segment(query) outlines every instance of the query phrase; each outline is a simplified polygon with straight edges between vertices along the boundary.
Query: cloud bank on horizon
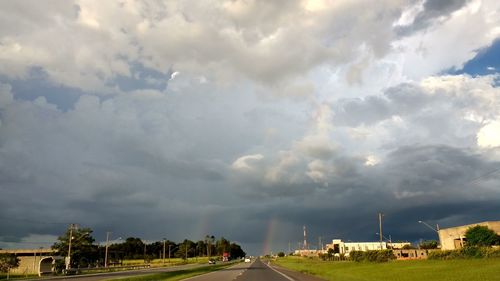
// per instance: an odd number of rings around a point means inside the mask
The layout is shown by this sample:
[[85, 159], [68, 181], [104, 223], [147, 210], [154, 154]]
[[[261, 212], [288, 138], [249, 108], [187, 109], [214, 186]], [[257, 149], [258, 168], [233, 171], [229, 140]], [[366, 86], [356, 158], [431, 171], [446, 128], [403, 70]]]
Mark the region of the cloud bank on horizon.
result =
[[0, 222], [0, 247], [28, 247], [48, 244], [72, 222], [92, 227], [101, 241], [105, 231], [148, 239], [202, 239], [206, 234], [223, 235], [245, 246], [248, 252], [259, 254], [266, 240], [266, 249], [283, 250], [301, 240], [302, 225], [307, 225], [311, 237], [376, 240], [378, 211], [385, 212], [385, 230], [398, 240], [432, 239], [434, 234], [415, 222], [421, 220], [446, 226], [499, 219], [500, 179], [500, 74], [500, 4], [493, 0], [407, 1], [403, 0], [365, 1], [304, 0], [300, 1], [71, 1], [12, 1], [0, 3]]

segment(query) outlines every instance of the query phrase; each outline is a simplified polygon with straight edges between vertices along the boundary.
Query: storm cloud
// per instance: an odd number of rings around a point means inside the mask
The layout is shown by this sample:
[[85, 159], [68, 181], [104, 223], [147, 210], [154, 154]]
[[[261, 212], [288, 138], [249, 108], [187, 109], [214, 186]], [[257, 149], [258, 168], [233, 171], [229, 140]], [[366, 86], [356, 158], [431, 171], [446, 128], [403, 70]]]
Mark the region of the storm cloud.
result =
[[[417, 8], [412, 1], [384, 1], [370, 4], [362, 1], [230, 1], [200, 2], [124, 1], [19, 1], [0, 3], [0, 248], [49, 246], [70, 222], [93, 228], [97, 239], [103, 241], [106, 230], [123, 237], [134, 236], [153, 241], [166, 237], [171, 240], [202, 239], [207, 233], [239, 242], [251, 254], [261, 254], [264, 248], [276, 251], [297, 247], [305, 224], [312, 240], [340, 238], [347, 240], [375, 240], [378, 229], [377, 212], [383, 212], [385, 229], [396, 240], [434, 239], [433, 234], [415, 222], [422, 220], [445, 227], [499, 218], [500, 180], [500, 105], [499, 74], [491, 70], [488, 75], [446, 74], [446, 70], [463, 66], [498, 37], [497, 1], [424, 1]], [[470, 26], [469, 18], [478, 19]], [[402, 37], [401, 28], [409, 29]]]

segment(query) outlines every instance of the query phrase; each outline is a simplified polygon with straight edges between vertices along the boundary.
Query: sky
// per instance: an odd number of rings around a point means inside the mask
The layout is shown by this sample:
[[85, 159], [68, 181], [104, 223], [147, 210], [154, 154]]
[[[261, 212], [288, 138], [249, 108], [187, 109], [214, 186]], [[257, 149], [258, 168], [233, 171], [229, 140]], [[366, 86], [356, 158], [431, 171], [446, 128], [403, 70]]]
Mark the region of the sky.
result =
[[392, 0], [370, 1], [335, 0], [133, 1], [24, 0], [0, 2], [0, 248], [34, 248], [51, 245], [70, 223], [92, 228], [97, 241], [104, 241], [107, 230], [115, 237], [139, 237], [147, 241], [192, 239], [200, 240], [208, 234], [238, 242], [251, 255], [296, 249], [303, 238], [302, 227], [306, 225], [311, 249], [336, 238], [355, 241], [377, 241], [379, 211], [383, 213], [383, 232], [394, 241], [417, 241], [437, 238], [436, 233], [418, 220], [443, 228], [500, 218], [500, 3], [495, 0]]

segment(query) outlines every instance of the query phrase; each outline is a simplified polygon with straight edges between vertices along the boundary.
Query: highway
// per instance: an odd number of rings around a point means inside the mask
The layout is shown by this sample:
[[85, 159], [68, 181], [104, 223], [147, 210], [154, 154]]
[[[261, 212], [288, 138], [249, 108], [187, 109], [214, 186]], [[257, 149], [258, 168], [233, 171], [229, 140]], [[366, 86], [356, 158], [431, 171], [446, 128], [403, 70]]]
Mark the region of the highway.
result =
[[281, 269], [277, 270], [277, 269], [268, 265], [259, 259], [258, 259], [251, 263], [241, 263], [225, 269], [210, 273], [186, 279], [186, 281], [318, 281], [323, 280], [318, 278], [300, 273]]
[[55, 280], [60, 281], [64, 280], [79, 281], [97, 281], [115, 279], [127, 277], [131, 277], [135, 276], [151, 274], [174, 271], [199, 267], [206, 266], [210, 265], [190, 264], [188, 265], [184, 265], [178, 266], [154, 268], [148, 269], [134, 270], [113, 272], [101, 273], [79, 275], [65, 276], [50, 277], [46, 277], [34, 279], [22, 279], [25, 281], [42, 281]]
[[[186, 279], [186, 281], [273, 281], [319, 281], [323, 280], [316, 277], [307, 275], [297, 272], [273, 266], [269, 266], [266, 262], [257, 259], [250, 263], [238, 263], [233, 266], [206, 274]], [[210, 266], [208, 265], [186, 265], [164, 268], [159, 268], [139, 270], [104, 273], [70, 276], [50, 277], [34, 279], [40, 281], [56, 280], [60, 281], [64, 280], [79, 281], [98, 281], [114, 279], [165, 272], [198, 267], [203, 266]]]

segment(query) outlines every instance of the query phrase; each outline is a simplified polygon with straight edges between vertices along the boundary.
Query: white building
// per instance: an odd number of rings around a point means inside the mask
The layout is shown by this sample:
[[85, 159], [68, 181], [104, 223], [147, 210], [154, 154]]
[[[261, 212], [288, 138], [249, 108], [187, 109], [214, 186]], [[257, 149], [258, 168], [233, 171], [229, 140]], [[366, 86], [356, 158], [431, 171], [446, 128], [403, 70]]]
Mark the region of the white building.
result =
[[352, 251], [359, 251], [380, 250], [387, 249], [387, 244], [389, 243], [383, 242], [344, 242], [340, 239], [334, 239], [331, 244], [326, 244], [326, 249], [333, 249], [334, 254], [341, 254], [348, 255]]

